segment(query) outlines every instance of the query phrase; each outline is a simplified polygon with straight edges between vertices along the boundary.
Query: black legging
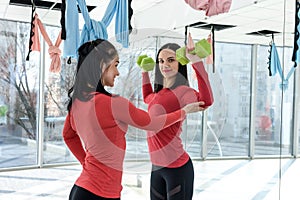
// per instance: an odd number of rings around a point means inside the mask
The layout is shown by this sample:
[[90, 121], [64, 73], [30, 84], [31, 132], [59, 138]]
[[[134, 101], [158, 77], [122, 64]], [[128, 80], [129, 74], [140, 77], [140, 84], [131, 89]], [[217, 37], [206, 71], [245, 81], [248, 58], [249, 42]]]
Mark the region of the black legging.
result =
[[87, 190], [83, 188], [76, 185], [74, 185], [71, 190], [69, 197], [69, 200], [120, 200], [120, 198], [106, 198], [98, 196]]
[[193, 195], [194, 175], [194, 170], [191, 158], [186, 164], [178, 168], [168, 168], [152, 165], [150, 193], [151, 200], [191, 200]]

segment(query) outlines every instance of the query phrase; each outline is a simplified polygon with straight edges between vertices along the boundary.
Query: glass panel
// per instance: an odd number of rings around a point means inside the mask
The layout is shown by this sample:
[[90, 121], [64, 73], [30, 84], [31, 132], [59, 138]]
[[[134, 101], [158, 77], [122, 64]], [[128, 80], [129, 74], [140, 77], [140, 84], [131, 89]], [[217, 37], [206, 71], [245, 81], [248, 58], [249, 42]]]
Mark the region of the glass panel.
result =
[[[226, 137], [223, 132], [226, 124], [227, 112], [227, 107], [228, 107], [226, 99], [226, 95], [222, 79], [218, 70], [213, 72], [212, 66], [208, 66], [207, 69], [214, 97], [214, 102], [211, 107], [207, 109], [207, 123], [206, 128], [207, 128], [206, 132], [207, 142], [206, 147], [207, 155], [214, 157], [223, 157], [223, 151], [229, 151], [224, 147], [223, 147], [226, 142]], [[224, 142], [221, 145], [221, 140]]]
[[[268, 61], [270, 46], [259, 46], [258, 51], [258, 57], [256, 81], [257, 81], [256, 94], [257, 94], [256, 103], [255, 128], [255, 155], [279, 155], [281, 150], [283, 155], [291, 154], [291, 145], [290, 141], [291, 137], [291, 129], [293, 102], [293, 75], [289, 78], [287, 91], [282, 91], [280, 87], [282, 81], [280, 76], [279, 71], [273, 76], [269, 76]], [[292, 57], [292, 48], [285, 48], [284, 56], [285, 60], [284, 65], [285, 69], [283, 73], [285, 78], [293, 65], [290, 58]], [[282, 63], [281, 58], [282, 60], [283, 49], [282, 47], [277, 47], [280, 63]], [[281, 148], [280, 147], [280, 143], [282, 143]]]
[[207, 157], [234, 156], [248, 156], [249, 136], [250, 104], [251, 72], [251, 46], [249, 45], [222, 43], [215, 43], [215, 62], [216, 70], [215, 74], [211, 76], [215, 101], [212, 107], [208, 109]]
[[[47, 52], [49, 47], [47, 43], [45, 43], [45, 71], [44, 94], [45, 101], [44, 104], [44, 137], [43, 160], [43, 164], [49, 164], [73, 161], [77, 161], [73, 155], [66, 146], [62, 137], [62, 133], [65, 117], [67, 113], [67, 106], [68, 98], [67, 94], [73, 83], [74, 72], [76, 71], [76, 59], [72, 59], [71, 64], [67, 64], [67, 58], [61, 60], [62, 64], [60, 72], [55, 73], [50, 71], [51, 60], [50, 56]], [[60, 31], [60, 28], [48, 26], [45, 26], [49, 37], [54, 45]], [[62, 51], [63, 49], [63, 43], [58, 47]], [[41, 37], [41, 41], [45, 41], [43, 37]]]
[[[202, 152], [202, 130], [202, 112], [198, 113], [196, 113], [188, 114], [183, 124], [181, 137], [184, 148], [187, 151], [191, 158], [195, 159], [197, 158], [201, 158]], [[190, 87], [191, 87], [198, 91], [198, 85], [195, 72], [190, 65], [190, 64], [187, 65], [188, 69], [188, 76]]]
[[37, 164], [37, 120], [38, 116], [37, 109], [39, 86], [38, 76], [39, 72], [39, 53], [35, 52], [31, 52], [30, 57], [30, 61], [26, 61], [26, 58], [28, 50], [29, 34], [30, 27], [28, 23], [20, 23], [0, 20], [0, 81], [0, 94], [0, 164], [0, 168], [14, 167]]
[[[135, 64], [138, 56], [145, 54], [155, 59], [157, 51], [156, 44], [160, 46], [169, 42], [174, 42], [180, 44], [185, 40], [181, 38], [169, 38], [163, 37], [158, 39], [154, 37], [132, 43], [129, 49], [119, 48], [120, 59], [120, 63], [118, 67], [120, 75], [116, 80], [114, 88], [108, 88], [111, 92], [119, 94], [124, 97], [127, 98], [138, 107], [147, 110], [147, 105], [143, 102], [142, 93], [141, 69]], [[149, 162], [142, 164], [141, 161], [145, 160], [149, 160], [148, 148], [146, 139], [146, 132], [142, 130], [130, 126], [126, 135], [127, 142], [127, 146], [125, 160], [125, 171], [147, 170], [149, 170]], [[198, 113], [199, 114], [189, 114], [183, 126], [183, 132], [181, 136], [185, 149], [189, 152], [191, 156], [199, 158], [201, 149], [201, 123], [202, 115]], [[189, 72], [190, 83], [192, 87], [197, 88], [197, 84], [193, 70], [189, 67], [188, 74]], [[153, 81], [154, 72], [150, 72], [151, 81]], [[133, 164], [136, 160], [140, 163]], [[143, 165], [144, 168], [139, 167]], [[148, 167], [145, 167], [146, 164]]]
[[[189, 154], [191, 158], [200, 158], [202, 153], [202, 113], [192, 113], [194, 114], [189, 114], [183, 124], [181, 137], [184, 148]], [[175, 37], [160, 37], [159, 40], [159, 45], [160, 45], [157, 50], [162, 46], [167, 43], [176, 43], [180, 45], [180, 46], [184, 46], [184, 42], [185, 40], [183, 36], [178, 34], [178, 33], [172, 35]], [[195, 73], [190, 64], [187, 65], [188, 72], [188, 76], [190, 87], [191, 87], [198, 91], [198, 85]], [[195, 39], [194, 39], [196, 43], [199, 40]]]
[[[116, 45], [120, 56], [120, 62], [118, 68], [120, 74], [115, 80], [115, 86], [112, 88], [107, 88], [111, 93], [118, 94], [130, 100], [135, 106], [144, 110], [147, 110], [147, 105], [143, 102], [142, 91], [142, 78], [141, 73], [142, 71], [136, 63], [138, 56], [143, 55], [147, 55], [155, 59], [155, 55], [156, 49], [155, 47], [156, 43], [156, 38], [149, 38], [132, 42], [129, 48], [123, 48], [119, 46], [121, 45]], [[146, 131], [136, 128], [132, 126], [129, 126], [126, 136], [126, 140], [127, 144], [124, 165], [124, 171], [131, 173], [141, 173], [148, 172], [150, 168], [149, 156], [147, 142], [147, 138]], [[153, 75], [150, 71], [150, 77], [153, 77]]]

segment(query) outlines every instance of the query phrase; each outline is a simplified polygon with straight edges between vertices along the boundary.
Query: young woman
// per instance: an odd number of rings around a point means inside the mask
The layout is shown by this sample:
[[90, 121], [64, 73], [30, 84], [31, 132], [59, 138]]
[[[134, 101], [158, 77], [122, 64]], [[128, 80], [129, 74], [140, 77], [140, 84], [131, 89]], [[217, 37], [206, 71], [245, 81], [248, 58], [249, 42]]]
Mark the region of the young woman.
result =
[[146, 112], [137, 108], [130, 102], [126, 99], [116, 95], [111, 94], [105, 90], [105, 86], [113, 87], [115, 77], [119, 75], [117, 67], [119, 63], [119, 59], [118, 54], [114, 46], [109, 41], [99, 39], [83, 44], [78, 50], [79, 56], [74, 86], [68, 92], [70, 99], [68, 106], [68, 113], [65, 122], [63, 132], [63, 137], [66, 144], [81, 164], [83, 169], [80, 175], [77, 179], [69, 195], [69, 200], [91, 200], [120, 199], [123, 162], [125, 153], [126, 144], [125, 135], [129, 125], [148, 130], [158, 131], [175, 123], [182, 120], [186, 114], [203, 110], [201, 102], [187, 105], [183, 108], [166, 115], [152, 116]]
[[[211, 106], [213, 102], [213, 97], [211, 87], [209, 82], [208, 75], [200, 58], [196, 55], [189, 54], [187, 50], [186, 56], [191, 62], [197, 78], [199, 92], [189, 87], [187, 72], [187, 66], [179, 63], [176, 59], [176, 51], [180, 46], [173, 43], [168, 43], [161, 47], [157, 54], [155, 71], [154, 92], [151, 85], [149, 76], [147, 72], [142, 72], [143, 82], [143, 95], [144, 101], [148, 106], [148, 110], [151, 115], [160, 115], [172, 112], [179, 109], [192, 102], [204, 101], [204, 108]], [[184, 149], [180, 135], [182, 131], [182, 124], [183, 120], [180, 121], [170, 126], [159, 131], [149, 131], [147, 137], [148, 146], [150, 154], [150, 158], [152, 163], [151, 182], [150, 195], [152, 200], [191, 200], [193, 195], [194, 170], [192, 162], [188, 154]]]

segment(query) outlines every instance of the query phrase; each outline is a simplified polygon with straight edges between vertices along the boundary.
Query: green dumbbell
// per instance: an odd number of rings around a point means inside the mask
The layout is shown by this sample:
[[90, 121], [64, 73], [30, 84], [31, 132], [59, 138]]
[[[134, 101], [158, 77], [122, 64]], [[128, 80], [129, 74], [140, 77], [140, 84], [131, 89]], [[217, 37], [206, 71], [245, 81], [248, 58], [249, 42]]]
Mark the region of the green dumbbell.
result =
[[[197, 55], [201, 58], [204, 58], [210, 55], [211, 53], [211, 44], [205, 39], [203, 39], [195, 43], [195, 47], [193, 51], [189, 52], [190, 53], [196, 55]], [[189, 61], [186, 57], [186, 47], [182, 47], [176, 50], [176, 57], [177, 61], [178, 61], [183, 65], [185, 65], [189, 63]]]
[[182, 64], [180, 65], [185, 65], [189, 63], [189, 61], [186, 57], [185, 55], [186, 53], [186, 47], [182, 47], [176, 50], [176, 60]]
[[195, 49], [191, 52], [193, 52], [199, 56], [200, 58], [204, 58], [210, 55], [211, 53], [211, 44], [206, 40], [208, 39], [203, 39], [199, 41], [195, 44]]
[[137, 65], [141, 67], [141, 63], [144, 57], [145, 58], [149, 56], [146, 55], [140, 55], [138, 58], [136, 63], [139, 64]]
[[138, 66], [142, 68], [143, 70], [147, 71], [151, 71], [153, 70], [155, 65], [155, 61], [150, 57], [149, 57], [146, 55], [142, 55], [138, 57], [137, 62]]

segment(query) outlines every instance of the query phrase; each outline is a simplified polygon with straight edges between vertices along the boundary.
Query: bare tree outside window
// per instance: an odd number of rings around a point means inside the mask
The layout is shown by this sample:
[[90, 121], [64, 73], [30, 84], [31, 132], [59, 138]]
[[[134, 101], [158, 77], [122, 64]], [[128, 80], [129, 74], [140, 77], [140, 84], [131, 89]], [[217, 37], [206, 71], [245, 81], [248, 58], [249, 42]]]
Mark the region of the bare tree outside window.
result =
[[[39, 77], [38, 77], [40, 68], [46, 66], [40, 66], [40, 52], [30, 52], [30, 61], [26, 61], [26, 57], [29, 49], [29, 42], [30, 24], [26, 23], [4, 21], [0, 21], [0, 35], [1, 39], [0, 58], [0, 83], [1, 90], [0, 105], [7, 108], [5, 124], [9, 127], [21, 127], [23, 133], [22, 137], [26, 137], [35, 140], [37, 136], [38, 103], [39, 87]], [[74, 69], [71, 68], [62, 70], [61, 73], [55, 75], [55, 78], [45, 83], [45, 96], [46, 102], [44, 106], [46, 116], [48, 116], [48, 112], [50, 109], [51, 115], [58, 116], [63, 116], [66, 109], [65, 108], [66, 97], [67, 91], [71, 84], [73, 76], [68, 76], [65, 74], [73, 73]], [[61, 62], [65, 65], [67, 62]]]

